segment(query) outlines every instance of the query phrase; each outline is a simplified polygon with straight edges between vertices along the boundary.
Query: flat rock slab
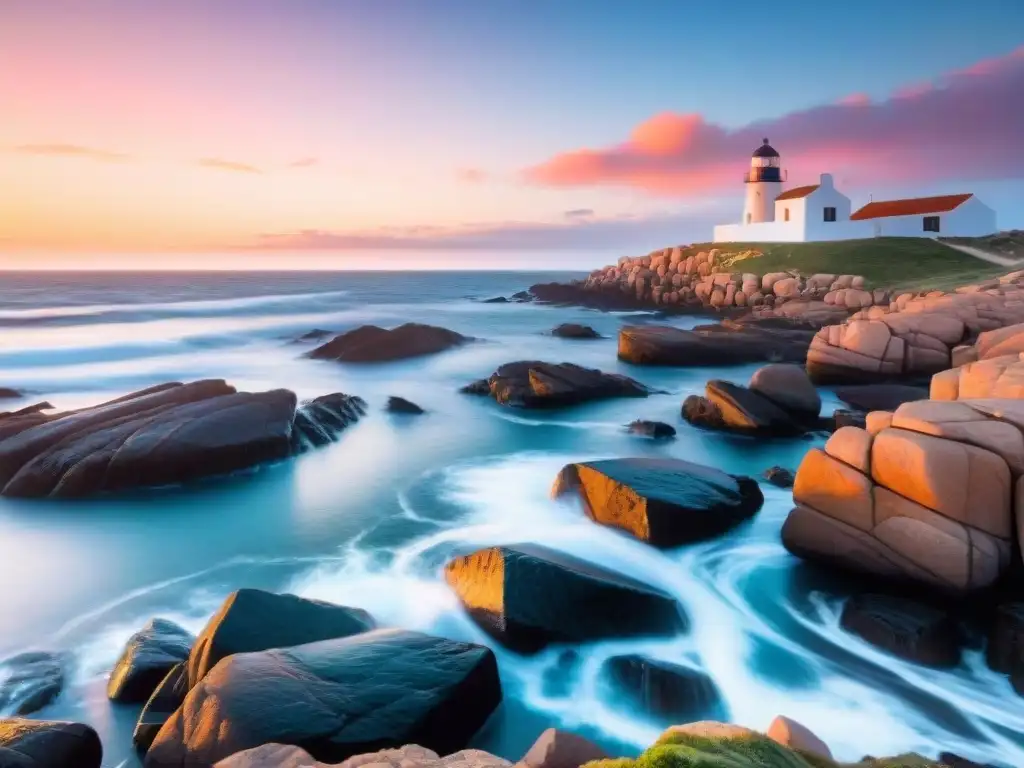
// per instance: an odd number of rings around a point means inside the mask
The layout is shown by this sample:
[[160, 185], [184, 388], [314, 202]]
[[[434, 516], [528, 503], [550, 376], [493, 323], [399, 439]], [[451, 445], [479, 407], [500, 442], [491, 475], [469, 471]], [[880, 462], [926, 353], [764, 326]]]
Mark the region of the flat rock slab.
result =
[[730, 475], [716, 469], [676, 459], [628, 458], [565, 465], [552, 488], [555, 496], [572, 493], [581, 499], [585, 511], [595, 522], [615, 528], [658, 547], [671, 547], [702, 540], [722, 534], [756, 514], [763, 503], [763, 495], [755, 479]]
[[618, 359], [640, 365], [683, 366], [727, 365], [762, 361], [802, 363], [814, 334], [812, 330], [785, 328], [766, 328], [738, 325], [705, 327], [685, 330], [669, 326], [644, 325], [623, 327], [619, 332]]
[[490, 378], [467, 386], [462, 391], [469, 394], [488, 394], [502, 405], [526, 408], [545, 408], [569, 406], [596, 400], [623, 397], [646, 397], [652, 392], [644, 385], [624, 375], [612, 374], [567, 363], [556, 364], [537, 361], [519, 361], [501, 366]]
[[0, 765], [4, 768], [100, 768], [102, 760], [102, 746], [96, 731], [89, 726], [78, 723], [55, 721], [42, 721], [17, 718], [0, 719]]
[[308, 356], [314, 359], [330, 360], [353, 363], [369, 363], [386, 362], [436, 354], [468, 342], [470, 338], [445, 328], [415, 323], [408, 323], [392, 329], [386, 329], [371, 325], [362, 326], [342, 334], [311, 351]]
[[534, 652], [553, 642], [579, 642], [622, 637], [675, 635], [687, 627], [681, 606], [669, 595], [629, 577], [538, 545], [518, 544], [484, 549], [450, 561], [445, 568], [445, 578], [471, 616], [484, 630], [507, 646], [523, 652]]
[[23, 412], [0, 417], [0, 493], [7, 496], [67, 498], [149, 487], [176, 485], [202, 478], [223, 475], [293, 455], [298, 447], [295, 435], [308, 425], [329, 442], [360, 414], [353, 411], [338, 411], [336, 404], [352, 398], [339, 394], [317, 399], [328, 405], [310, 404], [315, 413], [297, 413], [295, 393], [282, 389], [256, 393], [238, 392], [222, 380], [206, 380], [185, 384], [174, 382], [155, 386], [88, 408], [63, 413]]
[[348, 637], [252, 653], [240, 653], [224, 658], [190, 691], [181, 707], [160, 730], [144, 760], [146, 768], [185, 768], [209, 766], [236, 753], [265, 744], [276, 743], [300, 747], [316, 760], [331, 763], [381, 749], [417, 744], [443, 755], [462, 750], [499, 704], [502, 697], [495, 655], [486, 647], [399, 630], [377, 630]]
[[858, 635], [868, 642], [901, 658], [921, 664], [938, 667], [953, 667], [960, 662], [962, 635], [956, 622], [947, 614], [929, 606], [906, 599], [886, 595], [864, 594], [850, 598], [844, 606], [840, 623], [843, 628]]

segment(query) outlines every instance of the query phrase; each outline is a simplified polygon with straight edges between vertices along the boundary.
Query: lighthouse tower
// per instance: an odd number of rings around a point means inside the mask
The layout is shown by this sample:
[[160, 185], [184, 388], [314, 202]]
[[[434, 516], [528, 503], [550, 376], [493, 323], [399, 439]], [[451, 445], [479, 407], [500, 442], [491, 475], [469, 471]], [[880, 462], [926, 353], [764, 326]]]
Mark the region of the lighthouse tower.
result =
[[762, 145], [753, 152], [750, 169], [745, 178], [746, 191], [743, 220], [743, 224], [748, 224], [774, 221], [775, 200], [782, 192], [782, 184], [785, 179], [784, 174], [780, 167], [780, 155], [769, 143], [768, 139], [764, 137]]

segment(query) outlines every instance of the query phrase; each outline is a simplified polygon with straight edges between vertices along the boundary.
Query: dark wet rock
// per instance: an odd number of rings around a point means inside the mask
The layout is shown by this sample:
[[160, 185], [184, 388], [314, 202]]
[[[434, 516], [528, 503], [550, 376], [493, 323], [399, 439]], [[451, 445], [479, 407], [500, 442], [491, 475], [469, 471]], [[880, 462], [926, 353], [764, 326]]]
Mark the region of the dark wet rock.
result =
[[88, 725], [68, 722], [31, 720], [19, 718], [0, 719], [0, 768], [100, 768], [103, 754], [100, 740], [95, 730]]
[[713, 430], [725, 429], [726, 425], [722, 414], [717, 405], [702, 395], [690, 395], [684, 401], [681, 408], [681, 414], [684, 420], [693, 425], [701, 428]]
[[194, 687], [218, 661], [232, 654], [260, 651], [270, 648], [281, 648], [335, 638], [340, 638], [368, 631], [375, 625], [371, 616], [362, 610], [299, 597], [291, 594], [278, 594], [255, 589], [241, 589], [231, 594], [197, 637], [188, 659], [188, 688]]
[[935, 608], [904, 598], [878, 594], [862, 594], [850, 598], [844, 606], [841, 617], [842, 628], [859, 636], [867, 642], [908, 661], [935, 667], [953, 667], [960, 662], [962, 636], [959, 626], [949, 615]]
[[806, 420], [817, 419], [822, 405], [820, 395], [802, 365], [773, 363], [761, 367], [753, 374], [748, 385], [749, 390], [769, 400], [789, 414]]
[[418, 405], [404, 398], [396, 396], [390, 396], [386, 408], [389, 412], [394, 413], [416, 415], [425, 413], [425, 410]]
[[298, 453], [311, 448], [320, 447], [335, 441], [343, 430], [357, 421], [366, 411], [366, 405], [362, 398], [341, 393], [334, 393], [318, 397], [302, 405], [296, 410], [292, 438], [292, 452]]
[[615, 687], [629, 698], [631, 705], [645, 714], [676, 723], [707, 719], [722, 719], [725, 715], [718, 689], [708, 674], [688, 667], [638, 655], [613, 656], [607, 662], [604, 671]]
[[920, 387], [898, 384], [869, 384], [852, 386], [839, 386], [834, 388], [835, 396], [855, 410], [867, 412], [879, 410], [884, 411], [894, 411], [903, 403], [927, 399], [929, 398], [929, 390], [925, 387]]
[[483, 300], [482, 303], [492, 304], [501, 303], [508, 303], [509, 300], [503, 296], [498, 296]]
[[806, 431], [806, 427], [794, 419], [792, 415], [767, 398], [750, 389], [723, 380], [712, 380], [706, 383], [705, 398], [714, 405], [721, 416], [723, 427], [731, 431], [772, 436], [790, 436], [802, 434]]
[[11, 388], [4, 387], [0, 387], [0, 399], [8, 399], [21, 398], [24, 394], [18, 390]]
[[802, 363], [815, 331], [799, 327], [789, 328], [771, 328], [754, 325], [723, 324], [697, 327], [692, 330], [685, 330], [673, 327], [653, 325], [625, 326], [619, 332], [618, 357], [622, 360], [641, 365], [680, 366], [728, 365], [762, 361]]
[[626, 458], [571, 464], [564, 466], [554, 484], [553, 495], [574, 494], [581, 499], [584, 510], [595, 522], [618, 529], [658, 547], [673, 547], [718, 536], [754, 516], [763, 504], [763, 495], [756, 481], [748, 477], [734, 476], [713, 468], [677, 459], [645, 458]]
[[594, 400], [622, 397], [646, 397], [652, 392], [642, 384], [624, 375], [612, 374], [567, 363], [556, 364], [537, 361], [520, 361], [503, 365], [488, 379], [474, 382], [459, 390], [467, 394], [485, 394], [490, 394], [499, 404], [525, 408], [545, 408], [575, 405]]
[[189, 690], [187, 662], [175, 665], [158, 685], [142, 709], [133, 733], [133, 744], [142, 753], [146, 752], [163, 726], [183, 703]]
[[644, 304], [636, 300], [634, 296], [627, 295], [618, 291], [603, 293], [587, 291], [582, 288], [582, 284], [568, 283], [539, 283], [531, 286], [527, 294], [531, 300], [547, 304], [570, 305], [588, 307], [605, 310], [611, 310], [641, 308], [647, 308]]
[[583, 642], [601, 639], [637, 636], [670, 636], [685, 630], [686, 622], [681, 606], [669, 595], [624, 575], [538, 545], [517, 544], [483, 549], [451, 561], [445, 566], [445, 578], [475, 622], [504, 645], [522, 652], [534, 652], [553, 642]]
[[[207, 380], [184, 384], [177, 382], [155, 386], [90, 408], [51, 414], [36, 412], [0, 417], [0, 485], [3, 495], [27, 497], [78, 497], [137, 488], [174, 485], [202, 478], [227, 474], [290, 456], [295, 449], [296, 396], [283, 389], [257, 393], [238, 392], [222, 380]], [[350, 420], [334, 417], [333, 435]], [[346, 399], [346, 395], [329, 395], [314, 402]]]
[[552, 329], [551, 334], [556, 337], [570, 339], [598, 339], [603, 338], [599, 333], [590, 326], [573, 323], [564, 323]]
[[1004, 673], [1017, 675], [1024, 679], [1024, 602], [1003, 603], [998, 606], [989, 629], [986, 656], [987, 663], [993, 670]]
[[188, 694], [182, 706], [161, 729], [144, 760], [147, 768], [180, 768], [211, 765], [235, 753], [271, 742], [297, 745], [318, 760], [331, 763], [378, 750], [416, 743], [443, 755], [461, 750], [502, 701], [495, 655], [486, 647], [399, 630], [378, 630], [348, 637], [251, 653], [237, 653], [220, 661]]
[[122, 702], [141, 703], [147, 701], [172, 668], [188, 658], [194, 638], [188, 631], [174, 623], [160, 618], [154, 618], [129, 639], [108, 680], [107, 693], [109, 699]]
[[610, 757], [601, 747], [576, 734], [549, 728], [542, 733], [518, 763], [526, 768], [578, 768], [588, 762], [606, 759]]
[[763, 476], [766, 481], [778, 487], [787, 489], [793, 487], [795, 480], [795, 473], [790, 469], [779, 466], [774, 466], [764, 471]]
[[939, 763], [945, 768], [997, 768], [996, 766], [986, 763], [987, 764], [978, 763], [950, 752], [941, 752], [938, 756]]
[[521, 303], [530, 302], [534, 300], [534, 296], [528, 291], [518, 291], [511, 296], [512, 300]]
[[24, 416], [37, 415], [46, 410], [53, 410], [54, 406], [47, 401], [43, 401], [22, 408], [14, 411], [7, 411], [0, 413], [0, 418], [4, 418]]
[[391, 330], [369, 325], [360, 327], [342, 334], [310, 352], [309, 358], [355, 363], [371, 363], [392, 361], [436, 354], [468, 342], [469, 338], [448, 329], [416, 323], [407, 323]]
[[865, 429], [867, 412], [845, 409], [836, 409], [833, 413], [833, 432], [846, 426], [852, 426]]
[[295, 338], [295, 342], [307, 342], [318, 341], [331, 336], [335, 332], [328, 330], [318, 328], [317, 329], [313, 329]]
[[627, 429], [630, 433], [654, 439], [665, 439], [674, 437], [677, 434], [675, 428], [670, 425], [659, 421], [641, 420], [637, 420], [627, 425]]
[[62, 657], [54, 653], [37, 651], [19, 654], [0, 662], [0, 712], [7, 712], [16, 715], [26, 715], [36, 712], [51, 703], [61, 692], [64, 682], [64, 665]]

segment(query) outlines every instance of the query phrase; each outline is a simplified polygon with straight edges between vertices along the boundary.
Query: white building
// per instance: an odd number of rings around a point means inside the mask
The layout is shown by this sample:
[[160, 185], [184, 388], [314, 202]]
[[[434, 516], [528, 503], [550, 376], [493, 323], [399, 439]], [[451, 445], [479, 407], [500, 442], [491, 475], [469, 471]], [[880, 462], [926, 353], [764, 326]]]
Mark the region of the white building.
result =
[[792, 188], [783, 193], [782, 184], [787, 180], [778, 153], [765, 139], [753, 154], [750, 169], [744, 179], [746, 190], [742, 223], [714, 227], [714, 242], [803, 242], [859, 239], [884, 236], [928, 237], [951, 236], [982, 236], [997, 232], [995, 212], [971, 194], [965, 194], [871, 202], [852, 213], [851, 200], [835, 188], [831, 174], [821, 174], [818, 184]]

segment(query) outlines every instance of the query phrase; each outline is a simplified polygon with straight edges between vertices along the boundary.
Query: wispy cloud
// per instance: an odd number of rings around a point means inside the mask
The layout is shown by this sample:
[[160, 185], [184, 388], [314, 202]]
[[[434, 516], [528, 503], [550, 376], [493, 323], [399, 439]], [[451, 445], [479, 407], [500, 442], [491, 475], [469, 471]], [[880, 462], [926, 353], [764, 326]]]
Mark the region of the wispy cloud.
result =
[[302, 157], [290, 163], [290, 167], [295, 168], [308, 168], [319, 164], [319, 159], [314, 157]]
[[258, 174], [263, 172], [257, 167], [249, 164], [218, 158], [203, 158], [198, 161], [198, 165], [202, 167], [217, 170], [240, 173]]
[[884, 182], [1011, 179], [1024, 177], [1024, 152], [1020, 151], [1024, 127], [1024, 50], [1023, 46], [1009, 53], [947, 74], [933, 83], [913, 84], [896, 92], [890, 99], [873, 103], [861, 95], [732, 130], [710, 122], [698, 114], [661, 113], [638, 125], [624, 142], [610, 147], [566, 151], [523, 171], [527, 182], [548, 187], [626, 187], [666, 196], [702, 196], [734, 187], [753, 149], [760, 145], [761, 137], [771, 137], [793, 179], [814, 179], [822, 171], [836, 172], [853, 184]]
[[563, 213], [563, 218], [570, 220], [575, 220], [593, 217], [595, 213], [594, 209], [586, 208], [580, 208], [578, 209], [574, 209], [568, 210]]
[[466, 183], [477, 184], [482, 183], [488, 180], [489, 174], [484, 170], [477, 168], [468, 167], [457, 170], [457, 178], [461, 181]]
[[101, 162], [114, 163], [126, 162], [130, 159], [129, 155], [121, 153], [74, 144], [58, 143], [40, 143], [38, 144], [25, 144], [14, 147], [14, 151], [23, 154], [40, 156], [88, 159]]

